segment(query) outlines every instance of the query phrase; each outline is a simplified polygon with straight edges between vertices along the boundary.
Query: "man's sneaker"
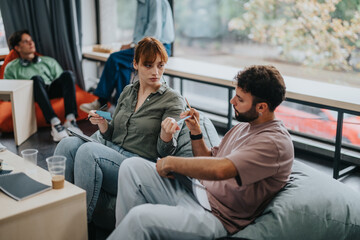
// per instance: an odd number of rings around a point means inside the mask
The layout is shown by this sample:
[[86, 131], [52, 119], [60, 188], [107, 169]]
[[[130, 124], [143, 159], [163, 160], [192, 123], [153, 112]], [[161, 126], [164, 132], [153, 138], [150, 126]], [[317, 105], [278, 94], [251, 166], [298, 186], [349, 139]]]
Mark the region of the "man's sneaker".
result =
[[80, 109], [85, 112], [88, 113], [92, 110], [99, 110], [101, 106], [100, 107], [100, 102], [97, 100], [94, 101], [90, 103], [85, 103], [80, 105]]
[[[72, 127], [70, 128], [77, 133], [81, 134], [83, 133], [81, 129], [78, 126], [75, 120], [70, 120], [72, 121], [65, 121], [64, 126], [66, 127], [64, 128], [68, 128]], [[70, 134], [69, 132], [68, 134]]]
[[59, 142], [62, 139], [69, 136], [66, 130], [63, 125], [59, 124], [55, 125], [52, 126], [51, 134], [53, 138], [54, 143], [55, 142]]

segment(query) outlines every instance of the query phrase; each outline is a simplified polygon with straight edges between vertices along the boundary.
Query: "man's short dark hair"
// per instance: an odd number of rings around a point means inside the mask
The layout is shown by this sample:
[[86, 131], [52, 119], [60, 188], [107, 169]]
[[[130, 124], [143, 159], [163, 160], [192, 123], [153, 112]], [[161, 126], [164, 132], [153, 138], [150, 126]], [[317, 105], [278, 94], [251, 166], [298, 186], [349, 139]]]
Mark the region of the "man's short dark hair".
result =
[[235, 78], [237, 81], [237, 86], [241, 88], [245, 92], [250, 93], [254, 97], [253, 101], [253, 105], [261, 102], [265, 102], [268, 104], [269, 110], [273, 112], [277, 106], [281, 104], [281, 103], [285, 98], [286, 87], [283, 78], [278, 70], [273, 66], [265, 66], [259, 65], [257, 66], [252, 66], [244, 70], [239, 72]]
[[24, 34], [26, 34], [30, 35], [29, 31], [25, 29], [20, 31], [15, 32], [9, 37], [8, 42], [9, 45], [11, 49], [13, 49], [18, 45], [22, 38], [23, 33]]

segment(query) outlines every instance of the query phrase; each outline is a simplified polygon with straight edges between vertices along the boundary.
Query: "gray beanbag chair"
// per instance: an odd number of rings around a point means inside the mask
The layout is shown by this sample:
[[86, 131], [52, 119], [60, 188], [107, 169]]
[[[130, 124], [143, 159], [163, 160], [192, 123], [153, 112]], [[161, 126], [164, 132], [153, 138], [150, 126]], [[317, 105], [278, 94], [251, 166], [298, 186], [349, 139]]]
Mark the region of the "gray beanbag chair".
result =
[[271, 240], [292, 239], [290, 240], [302, 239], [310, 240], [331, 239], [337, 240], [344, 239], [360, 239], [360, 194], [342, 183], [298, 161], [294, 161], [293, 169], [291, 175], [289, 183], [277, 195], [260, 216], [254, 222], [241, 231], [233, 235], [232, 237], [261, 240], [262, 239]]

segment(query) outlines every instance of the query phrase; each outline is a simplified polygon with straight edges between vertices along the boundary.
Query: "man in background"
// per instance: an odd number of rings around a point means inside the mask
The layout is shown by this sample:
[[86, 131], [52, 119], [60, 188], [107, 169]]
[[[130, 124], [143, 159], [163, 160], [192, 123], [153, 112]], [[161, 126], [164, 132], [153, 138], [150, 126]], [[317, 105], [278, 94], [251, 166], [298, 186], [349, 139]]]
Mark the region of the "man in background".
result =
[[111, 98], [113, 90], [116, 89], [115, 100], [116, 102], [124, 87], [129, 84], [132, 71], [134, 71], [132, 64], [134, 56], [134, 48], [139, 41], [145, 37], [153, 37], [159, 40], [164, 45], [169, 57], [171, 54], [171, 44], [174, 40], [175, 35], [171, 8], [169, 4], [168, 0], [137, 0], [137, 9], [133, 40], [131, 43], [122, 45], [121, 50], [118, 52], [112, 53], [105, 64], [100, 80], [94, 94], [100, 98], [93, 102], [80, 105], [80, 109], [86, 112], [93, 110], [97, 110], [108, 102]]
[[[47, 122], [51, 124], [51, 134], [55, 143], [68, 136], [68, 134], [65, 127], [73, 127], [76, 131], [81, 132], [76, 122], [77, 113], [77, 109], [75, 91], [75, 79], [73, 73], [70, 71], [64, 71], [56, 60], [50, 57], [42, 56], [38, 56], [35, 54], [36, 50], [35, 44], [28, 30], [22, 30], [12, 34], [9, 39], [9, 44], [10, 48], [15, 50], [19, 54], [19, 58], [16, 59], [7, 64], [4, 74], [4, 79], [12, 79], [33, 80], [34, 97], [36, 102], [38, 103]], [[65, 114], [66, 120], [63, 126], [60, 120], [54, 111], [49, 99], [63, 97], [64, 99]]]

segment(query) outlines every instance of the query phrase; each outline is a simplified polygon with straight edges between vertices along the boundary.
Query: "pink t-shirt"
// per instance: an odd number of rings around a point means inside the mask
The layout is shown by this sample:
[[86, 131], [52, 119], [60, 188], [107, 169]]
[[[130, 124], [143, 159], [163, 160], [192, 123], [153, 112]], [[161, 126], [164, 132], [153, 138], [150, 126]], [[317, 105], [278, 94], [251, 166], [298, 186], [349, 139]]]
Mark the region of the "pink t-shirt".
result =
[[290, 174], [294, 156], [294, 149], [290, 135], [280, 120], [275, 120], [258, 125], [252, 126], [248, 123], [240, 123], [231, 129], [223, 138], [219, 146], [212, 149], [212, 155], [216, 157], [225, 157], [233, 162], [238, 171], [238, 177], [233, 178], [221, 181], [201, 181], [206, 188], [213, 215], [219, 218], [229, 233], [234, 233], [242, 229], [253, 221], [256, 217], [260, 215], [270, 201], [275, 195], [286, 183]]

